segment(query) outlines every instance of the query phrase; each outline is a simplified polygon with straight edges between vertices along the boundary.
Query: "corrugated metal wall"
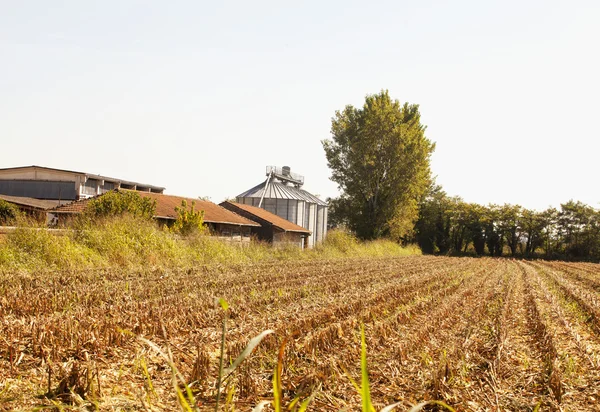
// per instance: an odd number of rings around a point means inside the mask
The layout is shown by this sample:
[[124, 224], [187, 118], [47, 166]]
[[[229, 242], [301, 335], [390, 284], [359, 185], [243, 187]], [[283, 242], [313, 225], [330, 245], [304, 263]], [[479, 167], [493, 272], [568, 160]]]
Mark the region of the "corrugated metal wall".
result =
[[77, 193], [75, 187], [75, 182], [61, 181], [45, 181], [23, 180], [0, 180], [0, 194], [13, 196], [28, 197], [39, 199], [64, 200], [77, 200]]

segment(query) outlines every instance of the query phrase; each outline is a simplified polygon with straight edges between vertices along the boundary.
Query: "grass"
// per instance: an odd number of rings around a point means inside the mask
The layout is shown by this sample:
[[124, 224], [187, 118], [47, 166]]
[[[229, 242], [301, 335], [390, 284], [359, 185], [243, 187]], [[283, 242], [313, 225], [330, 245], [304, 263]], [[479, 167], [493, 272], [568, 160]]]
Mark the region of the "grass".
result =
[[209, 264], [227, 265], [275, 261], [288, 261], [356, 257], [374, 257], [399, 256], [420, 254], [420, 250], [414, 246], [405, 247], [388, 240], [360, 242], [347, 233], [332, 230], [325, 241], [314, 249], [303, 251], [294, 246], [274, 248], [264, 242], [253, 242], [243, 247], [238, 243], [230, 243], [207, 236], [197, 235], [182, 237], [160, 228], [153, 222], [138, 217], [126, 216], [98, 220], [94, 224], [80, 223], [58, 235], [49, 232], [31, 222], [24, 223], [15, 231], [5, 236], [5, 240], [0, 243], [0, 270], [19, 270], [23, 271], [125, 268], [188, 268]]

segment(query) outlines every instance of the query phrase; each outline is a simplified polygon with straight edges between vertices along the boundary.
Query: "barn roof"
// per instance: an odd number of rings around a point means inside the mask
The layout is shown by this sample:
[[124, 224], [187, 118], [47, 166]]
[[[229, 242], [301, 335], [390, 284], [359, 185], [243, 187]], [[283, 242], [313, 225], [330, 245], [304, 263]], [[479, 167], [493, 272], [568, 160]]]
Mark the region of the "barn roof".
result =
[[[267, 182], [263, 182], [256, 186], [237, 196], [237, 198], [262, 198], [262, 197], [270, 199], [284, 199], [299, 200], [324, 206], [327, 206], [327, 203], [315, 196], [304, 190], [275, 181]], [[264, 188], [267, 183], [267, 189]]]
[[311, 231], [282, 218], [277, 215], [267, 211], [267, 210], [249, 205], [226, 201], [221, 203], [220, 205], [232, 211], [240, 213], [245, 212], [255, 218], [261, 219], [286, 232], [294, 232], [310, 234], [312, 233]]
[[[149, 198], [156, 201], [156, 207], [155, 218], [159, 218], [173, 220], [177, 219], [176, 207], [180, 207], [183, 200], [187, 202], [188, 208], [195, 201], [195, 210], [204, 210], [204, 222], [236, 225], [245, 226], [260, 226], [259, 224], [241, 216], [218, 205], [212, 202], [203, 200], [148, 192], [131, 191], [143, 197]], [[89, 198], [54, 208], [51, 212], [70, 214], [83, 212], [89, 201], [95, 198]], [[124, 192], [128, 190], [119, 189], [119, 191]]]
[[8, 202], [16, 205], [30, 207], [35, 209], [46, 210], [51, 209], [59, 205], [60, 205], [61, 201], [57, 200], [43, 200], [34, 198], [26, 197], [4, 195], [0, 194], [0, 199], [4, 200]]

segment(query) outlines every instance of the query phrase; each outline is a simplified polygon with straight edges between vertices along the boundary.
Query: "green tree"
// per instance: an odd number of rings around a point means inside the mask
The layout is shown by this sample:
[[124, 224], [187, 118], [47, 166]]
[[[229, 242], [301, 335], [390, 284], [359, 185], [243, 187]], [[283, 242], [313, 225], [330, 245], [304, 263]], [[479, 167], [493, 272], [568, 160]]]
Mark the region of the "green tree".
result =
[[506, 204], [499, 208], [500, 221], [499, 225], [507, 245], [510, 248], [512, 257], [516, 255], [518, 250], [519, 244], [521, 240], [521, 224], [522, 206]]
[[433, 253], [448, 254], [452, 247], [452, 220], [457, 202], [462, 201], [458, 198], [449, 198], [440, 185], [433, 185], [428, 194], [423, 200], [419, 207], [419, 218], [415, 225], [416, 238], [417, 242], [424, 253]]
[[485, 229], [484, 227], [486, 243], [488, 253], [492, 256], [501, 256], [504, 245], [504, 238], [500, 226], [500, 208], [496, 205], [492, 204], [487, 207], [487, 211], [485, 221]]
[[431, 183], [429, 161], [435, 145], [424, 136], [425, 128], [421, 123], [418, 105], [402, 104], [397, 100], [392, 100], [387, 91], [368, 96], [362, 109], [348, 105], [343, 111], [337, 111], [332, 119], [331, 138], [322, 141], [329, 167], [333, 170], [331, 178], [343, 193], [338, 202], [337, 219], [346, 221], [348, 225], [360, 238], [369, 239], [385, 236], [393, 236], [398, 239], [406, 238], [411, 232], [418, 215], [418, 206]]
[[476, 254], [481, 256], [485, 254], [486, 236], [485, 228], [487, 216], [487, 207], [474, 203], [466, 204], [467, 208], [468, 228], [471, 241]]
[[549, 223], [544, 212], [540, 213], [526, 209], [523, 209], [521, 217], [521, 224], [525, 243], [524, 256], [532, 256], [538, 248], [544, 246], [544, 232]]

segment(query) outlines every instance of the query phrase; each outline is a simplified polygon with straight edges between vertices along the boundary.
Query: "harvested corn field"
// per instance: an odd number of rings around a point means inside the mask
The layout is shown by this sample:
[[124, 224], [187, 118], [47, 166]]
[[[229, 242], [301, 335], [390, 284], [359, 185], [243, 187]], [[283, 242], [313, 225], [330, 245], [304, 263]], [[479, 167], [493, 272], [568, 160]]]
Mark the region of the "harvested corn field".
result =
[[[134, 410], [178, 410], [177, 389], [186, 397], [185, 380], [199, 410], [214, 410], [224, 318], [226, 322], [224, 369], [230, 366], [252, 337], [272, 329], [240, 366], [222, 379], [221, 410], [249, 411], [263, 400], [273, 400], [273, 377], [280, 350], [281, 380], [283, 403], [310, 398], [309, 411], [361, 410], [361, 396], [351, 380], [361, 383], [361, 324], [365, 330], [371, 397], [377, 410], [399, 401], [396, 410], [404, 411], [424, 400], [441, 400], [459, 411], [527, 411], [542, 405], [540, 410], [595, 411], [600, 400], [600, 266], [596, 264], [414, 256], [415, 257], [322, 260], [205, 268], [179, 272], [151, 271], [139, 272], [97, 271], [26, 274], [3, 274], [0, 280], [0, 408], [7, 410], [29, 410], [41, 405], [67, 409]], [[215, 298], [223, 298], [229, 305], [227, 310], [218, 304]], [[174, 378], [169, 359], [179, 372]]]

